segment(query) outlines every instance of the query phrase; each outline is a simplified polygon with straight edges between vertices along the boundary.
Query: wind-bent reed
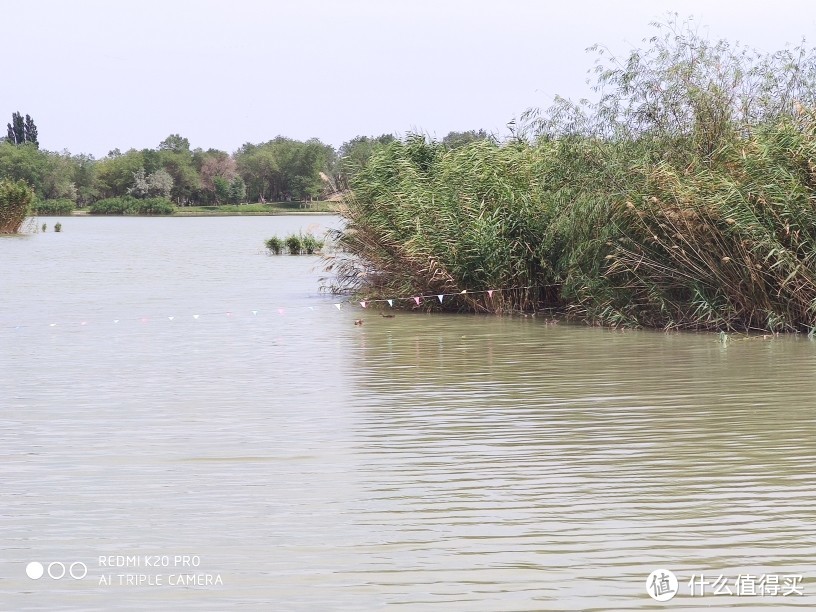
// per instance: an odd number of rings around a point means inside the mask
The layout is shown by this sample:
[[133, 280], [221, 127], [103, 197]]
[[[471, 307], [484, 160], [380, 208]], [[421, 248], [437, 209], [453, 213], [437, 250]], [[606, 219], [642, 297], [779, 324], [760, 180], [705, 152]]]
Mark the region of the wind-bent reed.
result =
[[25, 181], [0, 180], [0, 234], [15, 234], [19, 231], [29, 212], [34, 196], [33, 191]]

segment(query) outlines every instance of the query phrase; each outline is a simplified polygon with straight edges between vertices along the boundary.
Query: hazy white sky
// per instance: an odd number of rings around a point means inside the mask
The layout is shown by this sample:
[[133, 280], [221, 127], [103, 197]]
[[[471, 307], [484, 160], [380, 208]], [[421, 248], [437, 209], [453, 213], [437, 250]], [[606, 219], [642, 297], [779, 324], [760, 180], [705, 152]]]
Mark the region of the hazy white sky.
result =
[[14, 110], [33, 115], [43, 148], [104, 156], [111, 149], [154, 147], [172, 132], [188, 137], [192, 146], [233, 151], [245, 142], [263, 142], [279, 134], [300, 139], [315, 137], [335, 146], [355, 136], [420, 130], [440, 138], [450, 131], [482, 128], [505, 135], [507, 122], [530, 106], [548, 106], [555, 94], [577, 98], [587, 94], [586, 73], [594, 58], [584, 50], [597, 41], [622, 54], [653, 33], [648, 23], [672, 11], [694, 17], [711, 39], [729, 38], [770, 52], [805, 38], [816, 45], [816, 3], [811, 0], [697, 0], [573, 1], [552, 2], [525, 0], [138, 0], [0, 0], [3, 26], [0, 30], [0, 125], [5, 126]]

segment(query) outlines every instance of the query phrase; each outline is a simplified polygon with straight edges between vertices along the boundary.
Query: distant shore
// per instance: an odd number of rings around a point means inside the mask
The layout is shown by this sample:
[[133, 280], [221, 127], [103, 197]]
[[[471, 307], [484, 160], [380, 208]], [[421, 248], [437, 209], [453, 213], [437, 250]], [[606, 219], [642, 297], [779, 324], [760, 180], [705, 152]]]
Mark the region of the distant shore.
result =
[[[316, 201], [311, 203], [293, 202], [280, 202], [268, 204], [260, 204], [197, 206], [180, 206], [176, 208], [174, 214], [165, 216], [183, 217], [232, 216], [260, 216], [337, 214], [339, 206], [336, 202]], [[134, 216], [132, 215], [91, 215], [87, 209], [74, 209], [69, 216]], [[44, 214], [40, 216], [61, 216]]]

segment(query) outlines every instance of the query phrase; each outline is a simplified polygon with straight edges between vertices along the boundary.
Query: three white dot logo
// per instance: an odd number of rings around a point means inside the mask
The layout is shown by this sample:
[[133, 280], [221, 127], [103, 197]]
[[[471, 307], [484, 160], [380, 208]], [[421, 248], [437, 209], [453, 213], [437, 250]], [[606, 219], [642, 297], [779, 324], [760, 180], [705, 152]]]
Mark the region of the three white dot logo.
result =
[[33, 580], [39, 580], [46, 572], [51, 579], [58, 580], [62, 579], [67, 575], [76, 580], [82, 580], [87, 574], [88, 570], [86, 565], [82, 562], [78, 561], [71, 563], [68, 567], [63, 563], [58, 561], [49, 563], [46, 569], [41, 562], [33, 561], [26, 565], [26, 575]]

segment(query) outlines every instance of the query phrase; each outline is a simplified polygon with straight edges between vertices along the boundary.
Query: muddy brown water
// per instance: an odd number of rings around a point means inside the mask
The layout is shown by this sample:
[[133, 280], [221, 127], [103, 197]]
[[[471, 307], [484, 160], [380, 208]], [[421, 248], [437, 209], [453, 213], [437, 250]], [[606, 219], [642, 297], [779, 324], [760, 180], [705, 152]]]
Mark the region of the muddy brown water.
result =
[[[716, 335], [604, 330], [527, 318], [399, 313], [387, 319], [320, 294], [316, 257], [266, 256], [262, 242], [273, 234], [338, 225], [336, 217], [151, 218], [62, 218], [63, 230], [0, 240], [0, 610], [379, 610], [591, 610], [812, 608], [816, 602], [816, 344], [801, 337], [720, 341]], [[647, 595], [647, 576], [662, 567], [678, 577], [677, 597], [661, 604]], [[777, 594], [746, 595], [751, 575], [768, 589], [778, 580]]]

